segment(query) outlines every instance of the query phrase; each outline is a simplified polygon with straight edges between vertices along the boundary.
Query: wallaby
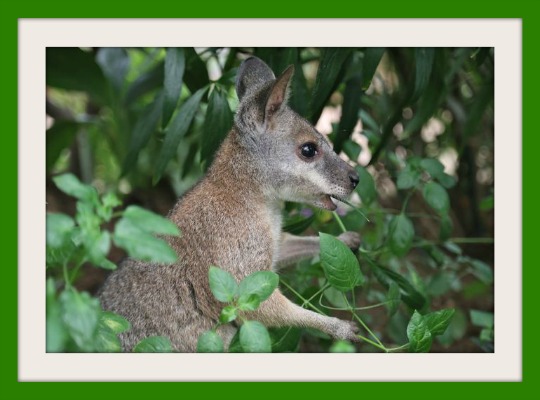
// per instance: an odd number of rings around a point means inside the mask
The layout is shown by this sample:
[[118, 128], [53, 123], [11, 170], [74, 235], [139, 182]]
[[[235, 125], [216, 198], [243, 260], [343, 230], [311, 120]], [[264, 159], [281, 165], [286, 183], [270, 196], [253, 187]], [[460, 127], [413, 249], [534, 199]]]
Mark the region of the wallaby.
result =
[[[180, 257], [174, 265], [156, 265], [127, 259], [121, 267], [110, 275], [101, 291], [100, 298], [103, 308], [122, 315], [131, 322], [132, 328], [120, 336], [124, 350], [128, 351], [144, 337], [156, 335], [169, 337], [176, 352], [195, 352], [199, 334], [216, 326], [223, 305], [210, 292], [208, 273], [210, 266], [215, 265], [230, 272], [238, 281], [255, 271], [276, 270], [299, 259], [316, 255], [319, 251], [319, 239], [315, 237], [299, 237], [282, 233], [282, 201], [304, 202], [324, 209], [335, 210], [337, 206], [332, 199], [342, 199], [350, 194], [359, 182], [358, 174], [333, 151], [327, 139], [308, 122], [290, 109], [286, 104], [294, 68], [292, 64], [276, 79], [271, 69], [260, 59], [253, 57], [241, 63], [236, 82], [236, 91], [240, 101], [231, 130], [221, 145], [205, 177], [176, 203], [168, 218], [181, 229], [181, 237], [168, 237], [168, 242]], [[355, 323], [312, 312], [293, 303], [277, 289], [256, 311], [245, 313], [246, 318], [259, 321], [268, 327], [294, 326], [315, 328], [339, 339], [357, 340]], [[217, 329], [227, 347], [236, 331], [236, 327], [228, 324]], [[352, 231], [338, 237], [351, 248], [357, 249], [360, 243], [359, 236]]]

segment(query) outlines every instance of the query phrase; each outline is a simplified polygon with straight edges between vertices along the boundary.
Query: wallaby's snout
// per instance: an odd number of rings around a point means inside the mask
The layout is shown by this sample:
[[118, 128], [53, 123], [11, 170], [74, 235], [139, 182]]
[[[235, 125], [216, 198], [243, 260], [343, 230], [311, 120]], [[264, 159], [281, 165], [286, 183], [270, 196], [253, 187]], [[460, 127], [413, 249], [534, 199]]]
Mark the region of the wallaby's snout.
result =
[[352, 167], [348, 175], [351, 183], [352, 189], [355, 189], [359, 182], [359, 177], [357, 173]]

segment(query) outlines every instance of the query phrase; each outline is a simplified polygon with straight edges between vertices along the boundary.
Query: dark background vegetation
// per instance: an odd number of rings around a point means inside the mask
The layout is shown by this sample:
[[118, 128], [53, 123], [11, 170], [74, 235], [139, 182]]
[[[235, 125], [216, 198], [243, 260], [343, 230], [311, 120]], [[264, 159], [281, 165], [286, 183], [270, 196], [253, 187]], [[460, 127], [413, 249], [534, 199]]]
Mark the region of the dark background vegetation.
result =
[[[339, 212], [347, 229], [360, 232], [364, 241], [358, 258], [368, 284], [357, 291], [355, 299], [358, 308], [386, 301], [391, 282], [397, 282], [401, 290], [401, 302], [395, 311], [383, 306], [360, 311], [370, 326], [386, 343], [403, 344], [411, 312], [419, 302], [426, 312], [451, 307], [457, 310], [447, 331], [434, 342], [431, 351], [452, 352], [493, 351], [493, 195], [494, 167], [493, 116], [494, 64], [493, 48], [364, 48], [352, 49], [286, 48], [206, 48], [202, 49], [124, 48], [48, 48], [47, 53], [47, 211], [75, 215], [76, 201], [59, 190], [51, 179], [61, 173], [70, 172], [102, 193], [112, 190], [121, 196], [124, 206], [138, 205], [165, 216], [179, 197], [203, 176], [221, 139], [229, 130], [237, 102], [234, 87], [237, 66], [252, 53], [265, 60], [278, 75], [289, 63], [296, 66], [290, 106], [330, 136], [336, 151], [357, 165], [365, 183], [351, 201], [360, 207], [361, 213], [345, 208]], [[302, 205], [287, 204], [285, 222], [287, 229], [301, 234], [340, 233], [340, 226], [330, 213], [313, 210]], [[281, 279], [307, 298], [321, 284], [322, 275], [318, 260], [311, 260], [281, 274]], [[88, 263], [77, 273], [76, 288], [94, 295], [108, 273]], [[303, 334], [298, 347], [300, 351], [327, 351], [332, 342], [313, 331]], [[403, 214], [413, 223], [414, 235], [405, 245], [397, 245], [392, 220]], [[331, 291], [322, 296], [319, 304], [339, 308], [340, 300]], [[445, 205], [445, 194], [430, 195], [426, 190], [434, 182], [448, 194], [449, 206]], [[113, 245], [107, 257], [116, 264], [126, 255]], [[444, 174], [439, 165], [424, 160], [437, 158], [444, 167]], [[285, 293], [297, 302], [299, 298], [282, 286]], [[367, 345], [361, 344], [357, 351], [374, 351]], [[52, 278], [58, 278], [58, 272], [47, 271]], [[344, 311], [327, 311], [345, 317]], [[116, 219], [109, 221], [111, 231]]]

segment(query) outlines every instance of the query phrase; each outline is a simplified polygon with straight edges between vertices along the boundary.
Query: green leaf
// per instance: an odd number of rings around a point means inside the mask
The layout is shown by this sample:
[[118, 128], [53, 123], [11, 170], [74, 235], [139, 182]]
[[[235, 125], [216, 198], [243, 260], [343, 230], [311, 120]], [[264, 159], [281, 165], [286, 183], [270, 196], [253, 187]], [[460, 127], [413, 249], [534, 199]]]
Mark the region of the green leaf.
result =
[[422, 192], [424, 198], [429, 205], [436, 211], [440, 214], [447, 213], [450, 205], [448, 195], [445, 189], [440, 185], [434, 182], [429, 182], [425, 184]]
[[347, 341], [343, 340], [340, 340], [333, 343], [329, 350], [330, 353], [354, 353], [357, 351], [356, 350], [355, 346], [351, 343]]
[[247, 296], [243, 296], [238, 299], [238, 308], [243, 311], [252, 311], [256, 310], [259, 306], [261, 302], [260, 297], [255, 294], [254, 294]]
[[488, 312], [476, 310], [470, 310], [470, 316], [472, 324], [476, 326], [487, 328], [492, 328], [494, 325], [494, 316], [492, 312]]
[[386, 302], [388, 302], [386, 306], [388, 310], [388, 314], [391, 316], [395, 314], [398, 309], [401, 299], [401, 294], [400, 289], [398, 284], [394, 282], [390, 282], [390, 285], [386, 297]]
[[494, 206], [494, 197], [492, 193], [481, 200], [480, 205], [480, 210], [484, 211], [488, 211], [493, 210]]
[[230, 343], [227, 349], [229, 353], [240, 353], [244, 352], [244, 351], [240, 343], [240, 332], [241, 331], [237, 330]]
[[444, 167], [442, 163], [438, 160], [434, 158], [425, 158], [420, 161], [420, 166], [433, 177], [435, 178], [444, 173]]
[[140, 152], [147, 144], [152, 134], [156, 131], [159, 120], [162, 114], [163, 104], [163, 93], [160, 92], [154, 99], [152, 103], [147, 106], [137, 120], [131, 134], [131, 138], [128, 153], [124, 161], [122, 168], [122, 176], [126, 175], [136, 162]]
[[121, 91], [125, 83], [125, 79], [130, 66], [130, 58], [125, 49], [112, 47], [101, 47], [97, 54], [96, 61], [111, 84], [116, 91]]
[[343, 144], [343, 150], [345, 153], [352, 161], [357, 162], [357, 161], [362, 149], [360, 145], [354, 141], [350, 139], [347, 139]]
[[162, 61], [149, 71], [139, 75], [126, 91], [125, 100], [126, 105], [130, 105], [143, 95], [162, 86], [164, 79], [164, 62]]
[[433, 64], [435, 53], [435, 48], [415, 48], [415, 80], [414, 91], [410, 101], [411, 104], [418, 100], [424, 92], [427, 87], [430, 80]]
[[167, 337], [161, 336], [152, 336], [146, 338], [142, 340], [133, 348], [133, 352], [140, 353], [167, 353], [173, 351], [172, 346], [170, 341]]
[[81, 351], [86, 352], [90, 352], [94, 351], [94, 336], [96, 332], [101, 311], [99, 300], [91, 297], [87, 292], [78, 292], [74, 290], [65, 290], [59, 297], [62, 313], [62, 318], [70, 336]]
[[202, 160], [206, 160], [206, 166], [210, 165], [216, 151], [224, 138], [232, 126], [233, 116], [228, 104], [226, 91], [217, 85], [216, 85], [210, 95], [209, 102], [205, 118], [203, 140], [201, 147], [201, 156]]
[[155, 183], [160, 179], [169, 161], [176, 155], [178, 146], [182, 138], [186, 133], [191, 125], [198, 110], [202, 97], [207, 92], [207, 87], [205, 87], [196, 92], [181, 105], [179, 110], [169, 125], [159, 156], [157, 158], [153, 181]]
[[399, 172], [397, 179], [397, 188], [401, 190], [408, 189], [415, 187], [419, 183], [421, 175], [419, 171], [411, 165], [407, 164], [404, 169]]
[[70, 236], [74, 228], [75, 224], [72, 218], [64, 214], [58, 213], [46, 213], [46, 242], [47, 246], [55, 249], [63, 247], [70, 238]]
[[450, 323], [455, 313], [455, 309], [444, 309], [424, 315], [423, 318], [432, 336], [436, 336], [444, 334]]
[[284, 225], [285, 226], [281, 229], [285, 232], [290, 233], [294, 235], [298, 235], [305, 231], [312, 223], [315, 219], [315, 213], [310, 216], [305, 218], [300, 215], [296, 215], [293, 217], [286, 218]]
[[482, 282], [488, 285], [492, 284], [494, 279], [493, 269], [487, 264], [479, 260], [471, 260], [470, 263], [472, 267], [472, 274], [478, 278]]
[[351, 53], [352, 49], [348, 48], [326, 48], [322, 50], [321, 59], [319, 65], [311, 99], [310, 110], [311, 111], [309, 120], [314, 123], [318, 120], [322, 110], [333, 92], [337, 87], [339, 83], [339, 76], [344, 66], [345, 62]]
[[59, 175], [54, 177], [53, 181], [58, 188], [62, 191], [69, 195], [74, 197], [80, 200], [92, 202], [96, 204], [98, 200], [97, 191], [92, 186], [81, 183], [78, 178], [74, 175], [70, 173]]
[[178, 258], [176, 252], [164, 241], [155, 237], [138, 226], [134, 224], [128, 219], [123, 218], [116, 224], [113, 239], [115, 244], [128, 252], [129, 256], [139, 260], [165, 264], [173, 264]]
[[177, 225], [171, 221], [159, 215], [138, 206], [131, 206], [127, 207], [123, 214], [123, 219], [128, 220], [134, 225], [147, 232], [166, 235], [180, 236], [180, 232]]
[[348, 309], [348, 305], [346, 299], [343, 295], [343, 292], [334, 288], [335, 287], [328, 287], [324, 292], [324, 296], [332, 305], [332, 306], [345, 309]]
[[321, 264], [329, 283], [335, 288], [343, 292], [351, 290], [356, 286], [361, 286], [364, 282], [364, 277], [360, 269], [358, 261], [353, 253], [343, 242], [331, 235], [319, 232], [320, 242], [320, 252]]
[[406, 254], [411, 247], [414, 236], [414, 226], [408, 217], [404, 214], [400, 214], [393, 217], [389, 225], [389, 232], [390, 238], [389, 246], [393, 253], [400, 257]]
[[479, 338], [481, 341], [492, 342], [493, 342], [494, 338], [494, 333], [493, 329], [489, 328], [485, 328], [481, 330]]
[[199, 336], [197, 344], [197, 353], [220, 353], [224, 352], [224, 346], [222, 338], [214, 331], [210, 330], [203, 333]]
[[95, 236], [87, 236], [83, 238], [83, 241], [88, 254], [89, 261], [98, 266], [107, 269], [116, 269], [116, 265], [106, 259], [110, 249], [111, 239], [111, 234], [107, 231], [103, 231]]
[[75, 47], [46, 47], [46, 84], [49, 86], [60, 88], [72, 91], [81, 91], [89, 94], [93, 100], [103, 103], [108, 99], [108, 89], [106, 81], [102, 71], [95, 61], [92, 53]]
[[251, 295], [256, 295], [259, 299], [261, 303], [267, 299], [274, 291], [277, 287], [279, 282], [279, 278], [277, 274], [271, 271], [257, 271], [244, 278], [239, 284], [238, 289], [239, 303], [246, 302]]
[[387, 268], [377, 264], [368, 258], [366, 258], [373, 271], [375, 276], [380, 283], [389, 289], [392, 282], [397, 283], [403, 292], [402, 297], [403, 300], [409, 307], [417, 309], [422, 309], [426, 302], [425, 297], [415, 289], [413, 285], [405, 278], [401, 275]]
[[104, 353], [121, 352], [122, 348], [121, 343], [116, 334], [101, 320], [100, 320], [94, 341], [95, 351], [100, 353]]
[[237, 283], [232, 275], [228, 272], [212, 265], [209, 269], [209, 282], [210, 288], [215, 298], [219, 301], [227, 303], [232, 301], [236, 295], [238, 291], [238, 287]]
[[186, 66], [184, 77], [184, 82], [190, 91], [192, 93], [193, 93], [210, 83], [209, 81], [208, 72], [205, 62], [202, 61], [200, 57], [193, 48], [185, 48]]
[[84, 125], [77, 122], [56, 120], [53, 126], [46, 131], [46, 170], [49, 171], [53, 168], [61, 153], [65, 149], [69, 148], [75, 137], [79, 128]]
[[185, 56], [183, 48], [167, 48], [164, 67], [164, 99], [162, 121], [162, 126], [166, 127], [176, 107], [181, 91], [185, 66]]
[[432, 336], [424, 317], [415, 310], [411, 318], [407, 327], [407, 336], [409, 340], [409, 352], [429, 352], [432, 342]]
[[371, 174], [364, 167], [358, 166], [355, 168], [359, 176], [359, 181], [358, 185], [356, 189], [361, 198], [363, 203], [367, 205], [371, 204], [377, 197], [377, 194], [374, 180]]
[[112, 312], [107, 311], [103, 311], [100, 318], [100, 322], [107, 326], [114, 334], [119, 334], [128, 330], [131, 328], [131, 324], [123, 317], [119, 315]]
[[264, 325], [257, 321], [245, 321], [240, 328], [240, 343], [244, 351], [250, 353], [267, 353], [271, 352], [271, 340], [268, 331]]
[[281, 328], [275, 328], [269, 329], [270, 338], [271, 338], [272, 353], [291, 352], [296, 352], [298, 349], [301, 336], [301, 330], [297, 328], [289, 327], [283, 327]]
[[65, 350], [65, 344], [68, 337], [67, 331], [62, 319], [61, 307], [56, 298], [56, 292], [55, 283], [53, 278], [48, 278], [46, 285], [46, 352], [61, 352]]
[[370, 85], [375, 73], [378, 66], [386, 50], [385, 48], [369, 47], [364, 50], [363, 71], [363, 81], [362, 88], [364, 91], [368, 89]]
[[236, 319], [238, 310], [235, 306], [231, 305], [224, 307], [221, 312], [220, 315], [219, 319], [222, 324], [225, 324], [230, 322]]
[[448, 189], [449, 189], [455, 186], [457, 182], [456, 178], [452, 176], [445, 173], [443, 173], [436, 177], [436, 180], [444, 187]]

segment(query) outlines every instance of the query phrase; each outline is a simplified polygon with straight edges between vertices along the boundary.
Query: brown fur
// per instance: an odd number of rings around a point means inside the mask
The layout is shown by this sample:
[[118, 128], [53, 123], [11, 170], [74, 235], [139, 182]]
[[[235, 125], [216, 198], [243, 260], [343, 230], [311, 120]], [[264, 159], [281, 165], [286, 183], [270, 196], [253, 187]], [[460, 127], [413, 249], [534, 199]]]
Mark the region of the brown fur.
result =
[[[286, 107], [289, 84], [293, 69], [289, 67], [278, 80], [262, 61], [252, 57], [241, 66], [236, 87], [241, 101], [233, 128], [221, 146], [205, 178], [176, 204], [169, 217], [181, 229], [182, 237], [168, 237], [168, 242], [180, 257], [177, 264], [166, 266], [128, 260], [110, 276], [103, 288], [100, 297], [103, 307], [128, 318], [133, 328], [120, 336], [124, 349], [129, 350], [144, 337], [155, 335], [168, 336], [177, 352], [194, 352], [199, 334], [215, 326], [223, 304], [215, 300], [209, 288], [208, 269], [212, 264], [228, 271], [239, 281], [255, 271], [275, 270], [300, 258], [312, 256], [318, 252], [318, 238], [301, 238], [281, 234], [281, 205], [283, 200], [302, 201], [325, 207], [333, 204], [320, 199], [324, 196], [344, 197], [354, 188], [355, 172], [331, 150], [326, 140], [306, 121]], [[259, 320], [268, 327], [291, 326], [318, 328], [336, 338], [356, 340], [356, 328], [352, 323], [312, 312], [295, 305], [277, 290], [254, 312], [245, 314], [247, 318]], [[308, 140], [318, 144], [320, 151], [318, 158], [308, 162], [298, 157], [298, 146]], [[228, 324], [218, 330], [227, 345], [237, 329]], [[339, 237], [351, 247], [359, 247], [357, 234], [348, 233]]]

